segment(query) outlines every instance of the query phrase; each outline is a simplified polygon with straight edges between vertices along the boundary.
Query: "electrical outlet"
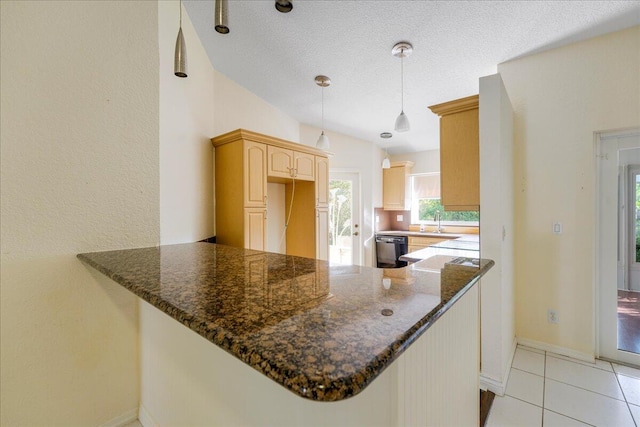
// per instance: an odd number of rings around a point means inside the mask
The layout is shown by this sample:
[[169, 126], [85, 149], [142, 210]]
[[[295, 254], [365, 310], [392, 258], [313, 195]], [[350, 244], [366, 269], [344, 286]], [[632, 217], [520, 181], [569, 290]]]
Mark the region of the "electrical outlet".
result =
[[375, 222], [378, 223], [380, 222], [380, 218], [379, 215], [376, 215], [375, 218]]
[[562, 234], [563, 229], [562, 224], [563, 223], [558, 222], [554, 222], [553, 225], [552, 230], [553, 234]]
[[549, 323], [553, 323], [555, 324], [559, 323], [559, 319], [557, 311], [552, 309], [548, 309], [548, 313], [547, 318]]
[[403, 220], [403, 215], [397, 215], [397, 220], [398, 222], [402, 222]]

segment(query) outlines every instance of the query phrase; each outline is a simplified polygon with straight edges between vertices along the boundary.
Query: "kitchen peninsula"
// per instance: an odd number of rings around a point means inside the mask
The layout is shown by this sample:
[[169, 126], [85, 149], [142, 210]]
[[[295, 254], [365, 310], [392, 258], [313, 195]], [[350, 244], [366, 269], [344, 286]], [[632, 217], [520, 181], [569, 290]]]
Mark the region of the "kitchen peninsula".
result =
[[[187, 244], [83, 254], [77, 257], [154, 306], [158, 322], [172, 322], [160, 335], [181, 334], [176, 340], [193, 339], [191, 333], [166, 317], [161, 311], [201, 336], [193, 348], [172, 349], [194, 359], [184, 367], [167, 362], [166, 370], [185, 370], [192, 373], [182, 390], [165, 390], [166, 401], [157, 404], [169, 415], [151, 414], [157, 425], [198, 423], [248, 425], [416, 425], [478, 425], [478, 290], [475, 283], [494, 263], [485, 259], [473, 268], [449, 263], [424, 269], [420, 262], [406, 268], [390, 270], [353, 266], [331, 265], [325, 261], [205, 243]], [[188, 406], [199, 400], [206, 401], [211, 410], [201, 418]], [[155, 358], [163, 358], [160, 344]]]

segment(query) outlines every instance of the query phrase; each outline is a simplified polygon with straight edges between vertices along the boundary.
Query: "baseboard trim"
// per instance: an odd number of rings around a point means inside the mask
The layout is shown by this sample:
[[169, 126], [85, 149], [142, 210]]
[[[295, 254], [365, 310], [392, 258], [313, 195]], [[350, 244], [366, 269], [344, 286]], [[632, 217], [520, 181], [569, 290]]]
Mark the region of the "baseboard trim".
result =
[[518, 338], [517, 340], [518, 344], [529, 347], [558, 354], [564, 356], [570, 357], [579, 360], [591, 363], [595, 363], [595, 358], [593, 354], [590, 354], [581, 352], [567, 348], [546, 343], [528, 339], [524, 338]]
[[158, 427], [158, 425], [148, 412], [144, 407], [141, 403], [138, 412], [138, 419], [143, 426], [144, 427]]
[[136, 420], [138, 416], [138, 411], [136, 407], [112, 419], [101, 425], [101, 427], [120, 427], [125, 425], [131, 422]]
[[508, 362], [506, 366], [502, 376], [503, 380], [501, 381], [491, 377], [486, 376], [481, 373], [480, 378], [480, 387], [481, 389], [490, 391], [499, 396], [503, 396], [505, 392], [509, 377], [510, 372], [518, 342], [517, 338], [515, 336], [512, 343], [511, 351], [509, 355]]

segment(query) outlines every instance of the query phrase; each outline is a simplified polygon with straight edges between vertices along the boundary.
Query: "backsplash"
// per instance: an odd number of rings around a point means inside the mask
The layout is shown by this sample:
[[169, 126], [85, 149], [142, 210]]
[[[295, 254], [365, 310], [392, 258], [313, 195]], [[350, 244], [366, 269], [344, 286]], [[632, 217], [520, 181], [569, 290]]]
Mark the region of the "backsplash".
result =
[[[375, 218], [375, 231], [408, 231], [411, 224], [411, 211], [388, 211], [381, 208], [375, 208], [374, 212]], [[398, 221], [398, 215], [402, 216], [402, 221]]]

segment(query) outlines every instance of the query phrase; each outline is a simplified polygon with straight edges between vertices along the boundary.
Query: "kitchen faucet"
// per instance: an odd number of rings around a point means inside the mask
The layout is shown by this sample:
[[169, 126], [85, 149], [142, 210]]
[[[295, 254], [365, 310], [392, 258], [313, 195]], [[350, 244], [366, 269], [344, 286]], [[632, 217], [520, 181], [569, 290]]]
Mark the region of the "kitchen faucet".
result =
[[443, 232], [443, 228], [441, 226], [441, 215], [439, 211], [436, 211], [435, 215], [434, 220], [438, 222], [438, 227], [437, 225], [436, 233], [441, 233]]

